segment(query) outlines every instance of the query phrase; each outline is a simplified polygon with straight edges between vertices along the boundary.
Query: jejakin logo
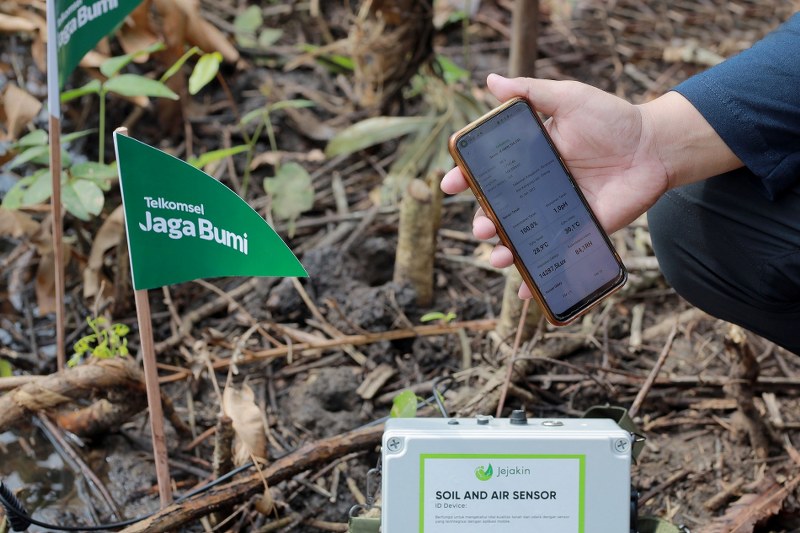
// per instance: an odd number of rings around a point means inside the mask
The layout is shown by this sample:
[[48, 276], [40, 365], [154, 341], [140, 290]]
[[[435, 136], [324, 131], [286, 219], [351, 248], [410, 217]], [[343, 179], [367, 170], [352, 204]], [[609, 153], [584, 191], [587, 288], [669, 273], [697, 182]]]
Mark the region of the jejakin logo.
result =
[[483, 481], [487, 481], [492, 478], [493, 474], [493, 469], [491, 464], [489, 463], [487, 467], [479, 466], [475, 469], [475, 475], [478, 480]]

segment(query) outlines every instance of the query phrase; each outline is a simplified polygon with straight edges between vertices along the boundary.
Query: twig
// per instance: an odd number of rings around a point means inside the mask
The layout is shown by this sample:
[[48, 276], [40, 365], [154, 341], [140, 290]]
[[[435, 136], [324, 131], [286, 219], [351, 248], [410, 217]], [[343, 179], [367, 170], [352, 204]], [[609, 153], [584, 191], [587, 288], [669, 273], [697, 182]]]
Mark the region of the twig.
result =
[[639, 497], [638, 503], [640, 507], [656, 495], [661, 493], [666, 489], [686, 477], [691, 473], [688, 469], [683, 469], [672, 475], [663, 482], [653, 487]]
[[210, 283], [201, 279], [194, 280], [194, 282], [217, 294], [222, 298], [228, 301], [230, 305], [236, 308], [247, 318], [251, 325], [255, 327], [259, 333], [275, 346], [280, 346], [283, 344], [275, 338], [260, 326], [257, 320], [240, 304], [228, 293]]
[[658, 358], [656, 363], [632, 404], [629, 410], [629, 417], [634, 418], [650, 390], [655, 382], [657, 376], [663, 366], [670, 351], [677, 332], [677, 323], [674, 324], [663, 349]]
[[520, 344], [530, 304], [530, 299], [526, 299], [523, 303], [521, 314], [520, 316], [512, 350], [509, 358], [507, 371], [501, 392], [496, 412], [496, 417], [500, 419], [508, 390], [513, 374], [513, 369], [516, 362], [516, 357]]
[[251, 292], [257, 285], [260, 278], [251, 278], [251, 279], [234, 288], [223, 296], [207, 303], [187, 314], [183, 319], [178, 329], [178, 333], [172, 335], [163, 341], [155, 344], [155, 349], [156, 353], [160, 353], [179, 344], [184, 338], [184, 332], [189, 332], [197, 322], [222, 310], [230, 303], [231, 299], [235, 299]]
[[100, 497], [104, 501], [114, 520], [120, 520], [120, 509], [103, 483], [80, 456], [72, 447], [63, 436], [60, 429], [44, 415], [42, 415], [36, 419], [41, 426], [47, 436], [58, 450], [63, 452], [68, 459], [67, 462], [72, 464], [85, 478], [89, 487], [93, 489]]
[[[291, 278], [292, 283], [298, 294], [304, 302], [316, 320], [320, 323], [320, 327], [333, 338], [343, 338], [344, 334], [336, 329], [327, 321], [314, 303], [297, 278]], [[367, 362], [367, 357], [354, 349], [352, 344], [343, 344], [342, 347], [360, 366], [364, 366]]]
[[702, 504], [708, 511], [715, 511], [721, 507], [731, 498], [739, 492], [744, 484], [745, 479], [741, 477], [723, 487], [723, 490], [709, 498]]

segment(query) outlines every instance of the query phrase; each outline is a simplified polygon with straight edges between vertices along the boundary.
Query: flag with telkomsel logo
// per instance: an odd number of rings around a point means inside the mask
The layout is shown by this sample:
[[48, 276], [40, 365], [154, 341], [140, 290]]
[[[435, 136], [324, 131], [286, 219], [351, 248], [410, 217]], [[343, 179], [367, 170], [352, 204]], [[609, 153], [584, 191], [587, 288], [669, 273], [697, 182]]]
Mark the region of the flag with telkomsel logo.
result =
[[115, 132], [114, 139], [125, 215], [134, 290], [147, 289], [202, 278], [226, 276], [260, 276], [305, 277], [307, 273], [290, 249], [264, 219], [233, 191], [209, 175], [178, 159], [137, 140]]
[[93, 49], [100, 40], [109, 34], [124, 21], [128, 14], [140, 4], [142, 0], [47, 0], [48, 48], [47, 54], [49, 105], [49, 112], [55, 116], [59, 116], [59, 92], [72, 72], [78, 65], [86, 53]]

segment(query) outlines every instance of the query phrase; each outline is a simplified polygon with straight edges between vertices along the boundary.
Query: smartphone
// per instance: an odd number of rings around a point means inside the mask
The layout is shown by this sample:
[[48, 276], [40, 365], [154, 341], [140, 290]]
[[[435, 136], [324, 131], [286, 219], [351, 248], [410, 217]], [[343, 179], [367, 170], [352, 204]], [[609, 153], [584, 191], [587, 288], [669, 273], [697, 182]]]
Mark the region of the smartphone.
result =
[[592, 212], [581, 191], [554, 145], [535, 111], [525, 98], [514, 98], [452, 135], [449, 140], [449, 150], [488, 217], [495, 223], [500, 241], [512, 251], [515, 265], [551, 324], [565, 325], [573, 321], [609, 295], [623, 286], [627, 279], [627, 271], [608, 237]]

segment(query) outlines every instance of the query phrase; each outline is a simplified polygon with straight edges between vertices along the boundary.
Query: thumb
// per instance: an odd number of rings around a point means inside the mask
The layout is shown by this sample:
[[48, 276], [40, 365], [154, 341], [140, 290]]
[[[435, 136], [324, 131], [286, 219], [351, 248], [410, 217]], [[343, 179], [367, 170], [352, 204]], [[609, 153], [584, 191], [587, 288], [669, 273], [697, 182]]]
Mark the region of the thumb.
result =
[[495, 74], [490, 74], [487, 79], [487, 85], [492, 94], [502, 102], [517, 96], [521, 96], [527, 98], [536, 110], [550, 116], [554, 115], [560, 103], [563, 99], [563, 92], [559, 86], [562, 82], [551, 80], [531, 78], [508, 78]]

